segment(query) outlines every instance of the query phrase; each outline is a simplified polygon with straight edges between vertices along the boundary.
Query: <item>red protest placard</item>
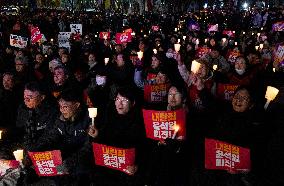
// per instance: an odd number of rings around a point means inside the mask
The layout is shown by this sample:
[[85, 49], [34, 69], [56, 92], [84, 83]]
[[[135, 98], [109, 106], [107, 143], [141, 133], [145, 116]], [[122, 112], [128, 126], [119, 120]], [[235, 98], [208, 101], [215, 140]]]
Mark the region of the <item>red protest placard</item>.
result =
[[208, 55], [211, 51], [211, 49], [207, 47], [200, 47], [197, 49], [196, 56], [198, 58], [200, 58], [206, 55], [207, 53]]
[[232, 98], [236, 89], [237, 89], [238, 85], [226, 84], [221, 84], [221, 83], [217, 85], [217, 97], [223, 100], [232, 100]]
[[149, 103], [162, 103], [167, 101], [167, 95], [169, 87], [169, 84], [160, 84], [156, 85], [145, 85], [144, 88], [144, 100]]
[[223, 30], [223, 35], [226, 35], [230, 37], [235, 37], [235, 32], [233, 31], [227, 30]]
[[99, 38], [102, 39], [110, 39], [110, 32], [100, 32]]
[[231, 173], [234, 173], [246, 171], [250, 171], [251, 166], [250, 157], [250, 149], [244, 148], [220, 141], [211, 139], [205, 139], [205, 168], [207, 169], [220, 170], [226, 170]]
[[284, 29], [284, 21], [279, 21], [281, 22], [278, 22], [274, 24], [273, 23], [272, 30], [275, 31], [283, 31]]
[[237, 58], [238, 57], [242, 54], [238, 51], [232, 50], [234, 51], [230, 51], [228, 55], [228, 61], [232, 64], [234, 64]]
[[36, 172], [38, 176], [55, 176], [67, 174], [61, 170], [60, 169], [60, 165], [62, 165], [62, 163], [61, 152], [58, 150], [53, 150], [55, 151], [36, 152], [28, 152], [29, 155], [32, 161], [35, 168]]
[[163, 140], [169, 138], [173, 138], [173, 136], [175, 132], [175, 127], [178, 125], [179, 129], [176, 134], [175, 138], [185, 139], [186, 135], [186, 112], [182, 109], [174, 111], [165, 111], [145, 110], [143, 109], [144, 124], [145, 126], [147, 139], [148, 138], [156, 140]]
[[208, 25], [208, 32], [217, 32], [218, 30], [218, 24], [214, 24], [216, 25]]
[[32, 44], [34, 44], [40, 40], [41, 40], [43, 36], [40, 31], [38, 27], [35, 27], [31, 29], [31, 38]]
[[159, 26], [154, 26], [153, 24], [152, 29], [154, 31], [159, 31]]
[[0, 159], [0, 177], [6, 174], [6, 171], [9, 169], [14, 169], [18, 168], [20, 164], [19, 161], [13, 160], [6, 160]]
[[117, 33], [116, 36], [116, 43], [119, 44], [126, 43], [127, 42], [131, 42], [132, 38], [130, 31], [129, 33]]
[[128, 170], [127, 169], [128, 166], [134, 166], [135, 162], [135, 150], [134, 148], [128, 149], [119, 148], [105, 145], [96, 143], [93, 143], [93, 151], [95, 160], [95, 164], [124, 172], [124, 173], [129, 174]]

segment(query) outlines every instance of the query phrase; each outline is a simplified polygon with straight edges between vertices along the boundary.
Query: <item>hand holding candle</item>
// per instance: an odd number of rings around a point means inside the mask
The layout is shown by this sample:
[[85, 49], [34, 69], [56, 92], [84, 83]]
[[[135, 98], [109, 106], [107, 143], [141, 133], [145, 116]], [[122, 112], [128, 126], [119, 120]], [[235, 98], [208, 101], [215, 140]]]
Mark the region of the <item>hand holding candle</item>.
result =
[[266, 105], [265, 103], [264, 109], [266, 110], [270, 102], [273, 101], [279, 92], [280, 91], [276, 88], [271, 86], [267, 86], [267, 88], [266, 92], [265, 97], [267, 100]]
[[92, 120], [92, 126], [94, 126], [94, 119], [97, 115], [97, 108], [88, 108], [89, 114], [89, 116]]
[[4, 131], [0, 130], [0, 141], [2, 138], [2, 132]]

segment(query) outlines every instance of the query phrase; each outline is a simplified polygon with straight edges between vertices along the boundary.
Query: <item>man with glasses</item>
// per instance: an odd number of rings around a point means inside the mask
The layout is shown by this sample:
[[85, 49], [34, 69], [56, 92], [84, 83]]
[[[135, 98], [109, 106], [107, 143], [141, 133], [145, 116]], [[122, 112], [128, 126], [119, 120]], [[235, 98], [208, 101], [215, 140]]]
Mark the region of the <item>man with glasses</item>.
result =
[[22, 142], [24, 147], [28, 149], [34, 144], [36, 143], [39, 138], [43, 133], [45, 129], [51, 128], [54, 123], [57, 113], [57, 109], [52, 105], [48, 101], [42, 87], [36, 82], [30, 82], [25, 85], [24, 92], [24, 104], [21, 104], [18, 109], [18, 114], [16, 124], [17, 130], [16, 132], [20, 142]]

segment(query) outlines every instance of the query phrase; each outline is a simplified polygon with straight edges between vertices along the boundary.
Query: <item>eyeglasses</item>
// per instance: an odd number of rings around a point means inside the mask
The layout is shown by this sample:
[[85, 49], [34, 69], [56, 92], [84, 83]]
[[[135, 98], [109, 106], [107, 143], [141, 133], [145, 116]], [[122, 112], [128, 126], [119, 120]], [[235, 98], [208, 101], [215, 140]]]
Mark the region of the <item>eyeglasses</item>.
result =
[[116, 96], [115, 101], [120, 102], [124, 104], [126, 104], [130, 101], [129, 100], [125, 98], [121, 98], [117, 97]]
[[241, 102], [244, 101], [248, 102], [249, 101], [249, 97], [245, 96], [235, 95], [233, 98], [233, 99], [241, 101]]
[[30, 95], [25, 96], [24, 94], [24, 100], [29, 101], [37, 98], [41, 95], [34, 95], [36, 96]]
[[60, 104], [59, 102], [59, 107], [60, 109], [65, 110], [69, 109], [73, 107], [73, 104]]
[[181, 95], [179, 94], [181, 93], [176, 93], [174, 94], [168, 94], [169, 97], [173, 97]]

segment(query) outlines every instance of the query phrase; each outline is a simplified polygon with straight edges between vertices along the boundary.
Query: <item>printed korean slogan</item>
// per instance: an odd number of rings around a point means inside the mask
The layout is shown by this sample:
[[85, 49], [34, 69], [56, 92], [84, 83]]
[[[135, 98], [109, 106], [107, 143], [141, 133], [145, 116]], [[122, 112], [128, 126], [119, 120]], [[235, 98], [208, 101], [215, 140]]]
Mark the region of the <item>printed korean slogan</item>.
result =
[[236, 89], [237, 89], [238, 85], [228, 84], [221, 84], [221, 83], [217, 85], [217, 97], [222, 100], [228, 100], [228, 101], [232, 100], [232, 98]]
[[35, 44], [37, 42], [42, 42], [46, 41], [46, 40], [43, 34], [42, 35], [38, 27], [33, 27], [31, 30], [31, 40], [32, 44]]
[[145, 85], [144, 88], [144, 100], [149, 103], [162, 103], [167, 101], [167, 94], [169, 87], [169, 85], [167, 84], [159, 84], [157, 85]]
[[130, 32], [126, 32], [128, 33], [117, 33], [116, 36], [116, 43], [119, 44], [130, 42], [131, 42], [132, 37]]
[[74, 35], [78, 34], [82, 35], [83, 34], [82, 29], [82, 24], [70, 24], [70, 27], [71, 33], [76, 34]]
[[16, 47], [21, 48], [25, 48], [27, 46], [28, 38], [15, 35], [12, 35], [11, 33], [10, 38], [10, 45]]
[[226, 143], [221, 141], [210, 139], [205, 139], [205, 168], [207, 169], [220, 170], [226, 170], [230, 173], [235, 173], [245, 171], [250, 171], [251, 166], [250, 157], [250, 149], [245, 148]]
[[63, 171], [62, 167], [62, 163], [61, 152], [58, 150], [53, 150], [55, 151], [36, 152], [28, 152], [29, 155], [32, 161], [35, 168], [36, 172], [38, 176], [55, 176], [67, 174]]
[[152, 29], [154, 31], [159, 31], [159, 26], [154, 26], [153, 24]]
[[176, 126], [180, 127], [176, 134], [176, 138], [178, 138], [185, 139], [186, 135], [186, 112], [182, 109], [174, 111], [165, 111], [145, 110], [143, 109], [144, 124], [145, 126], [147, 139], [148, 138], [156, 140], [164, 140], [168, 138], [173, 138], [175, 131]]
[[228, 55], [228, 59], [227, 57], [228, 61], [229, 62], [230, 62], [233, 66], [238, 56], [239, 57], [241, 55], [240, 51], [234, 50], [232, 51], [230, 51]]
[[99, 38], [102, 39], [110, 39], [110, 32], [100, 32]]
[[135, 160], [135, 150], [134, 148], [128, 149], [124, 149], [105, 145], [96, 143], [93, 143], [93, 151], [95, 160], [95, 164], [98, 165], [121, 171], [127, 174], [129, 174], [128, 170], [127, 169], [128, 166], [134, 166]]
[[18, 161], [14, 160], [6, 160], [0, 159], [0, 177], [6, 174], [6, 171], [9, 169], [15, 169], [19, 167], [20, 163]]

